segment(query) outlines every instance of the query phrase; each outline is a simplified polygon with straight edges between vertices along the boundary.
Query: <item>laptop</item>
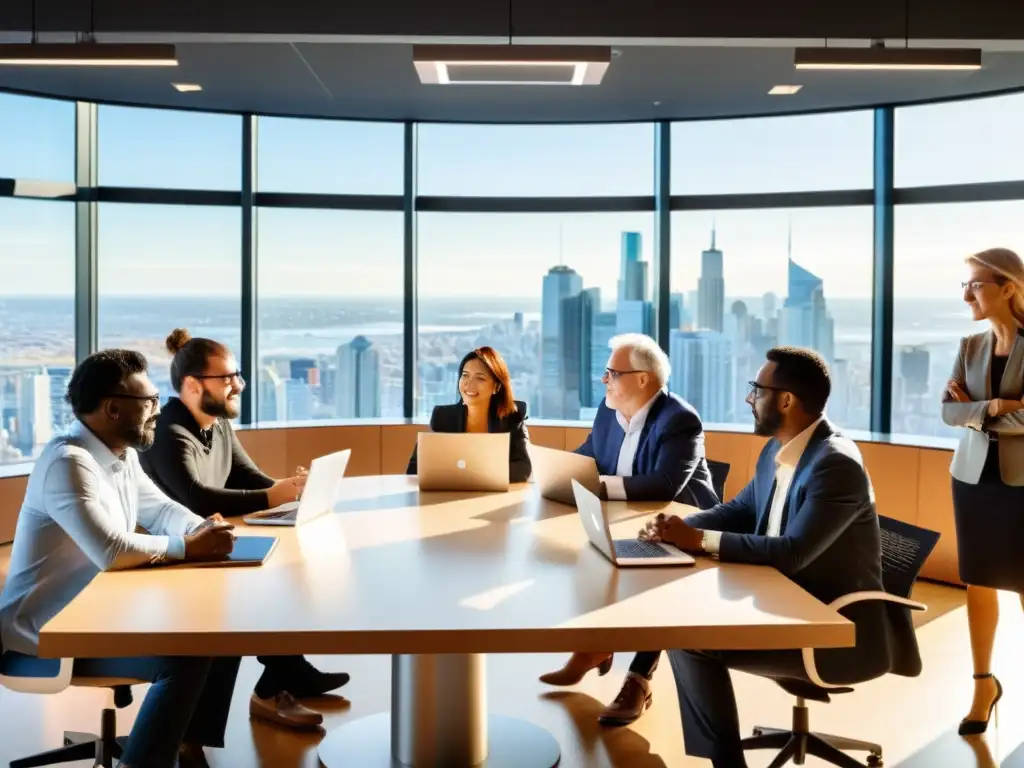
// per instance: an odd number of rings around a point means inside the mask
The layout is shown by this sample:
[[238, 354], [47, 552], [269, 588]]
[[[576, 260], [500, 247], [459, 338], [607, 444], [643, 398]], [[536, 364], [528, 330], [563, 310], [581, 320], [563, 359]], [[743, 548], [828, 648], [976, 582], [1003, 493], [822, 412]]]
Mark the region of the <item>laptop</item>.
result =
[[543, 498], [571, 505], [576, 504], [572, 486], [570, 480], [575, 480], [592, 493], [598, 494], [600, 485], [599, 469], [593, 458], [572, 452], [543, 447], [530, 443], [528, 449], [531, 461], [533, 476]]
[[695, 559], [690, 555], [669, 544], [631, 539], [613, 540], [611, 534], [605, 508], [600, 499], [575, 480], [571, 481], [581, 521], [591, 543], [615, 565], [621, 567], [644, 566], [686, 566], [695, 564]]
[[470, 491], [503, 492], [508, 490], [510, 485], [509, 472], [510, 433], [455, 433], [421, 432], [417, 438], [417, 473], [420, 491]]
[[236, 536], [232, 552], [218, 559], [195, 561], [164, 561], [158, 564], [171, 567], [224, 567], [257, 566], [264, 564], [278, 544], [278, 536]]
[[286, 503], [274, 508], [246, 515], [241, 519], [249, 525], [262, 525], [293, 526], [307, 523], [333, 510], [336, 501], [338, 487], [344, 475], [351, 453], [351, 448], [319, 457], [312, 461], [303, 492], [299, 501]]

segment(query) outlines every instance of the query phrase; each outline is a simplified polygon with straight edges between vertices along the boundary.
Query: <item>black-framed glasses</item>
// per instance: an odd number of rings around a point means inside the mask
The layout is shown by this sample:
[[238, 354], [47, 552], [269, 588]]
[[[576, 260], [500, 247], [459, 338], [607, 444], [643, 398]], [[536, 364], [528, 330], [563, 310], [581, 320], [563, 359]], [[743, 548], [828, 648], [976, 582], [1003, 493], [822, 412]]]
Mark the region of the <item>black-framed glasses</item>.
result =
[[226, 384], [230, 384], [235, 379], [240, 385], [244, 385], [245, 381], [241, 371], [236, 371], [231, 373], [219, 374], [209, 374], [195, 375], [192, 377], [201, 380], [220, 380]]
[[755, 381], [749, 381], [748, 383], [750, 387], [750, 393], [755, 398], [759, 398], [764, 392], [769, 391], [777, 392], [788, 391], [785, 388], [761, 384]]
[[136, 395], [125, 393], [112, 393], [107, 397], [118, 399], [128, 399], [147, 402], [152, 409], [159, 406], [160, 397], [159, 393], [151, 395]]
[[631, 374], [645, 373], [648, 371], [636, 370], [619, 370], [608, 368], [606, 368], [602, 378], [607, 378], [613, 380], [617, 380], [623, 376]]

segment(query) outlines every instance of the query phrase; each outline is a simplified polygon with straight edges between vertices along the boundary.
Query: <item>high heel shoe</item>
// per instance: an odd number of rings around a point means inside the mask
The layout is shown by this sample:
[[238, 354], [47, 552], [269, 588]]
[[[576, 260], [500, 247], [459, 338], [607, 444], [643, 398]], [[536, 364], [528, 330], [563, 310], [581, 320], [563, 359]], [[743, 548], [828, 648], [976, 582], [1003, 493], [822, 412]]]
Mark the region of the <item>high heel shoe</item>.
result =
[[569, 686], [577, 684], [592, 669], [596, 668], [601, 677], [611, 670], [614, 654], [609, 654], [602, 658], [603, 654], [587, 653], [578, 653], [574, 652], [562, 669], [541, 675], [539, 679], [545, 683], [558, 686]]
[[975, 735], [985, 733], [990, 719], [996, 706], [1003, 694], [1003, 689], [998, 679], [991, 673], [984, 674], [975, 674], [973, 679], [978, 680], [992, 678], [995, 682], [997, 689], [997, 693], [990, 706], [985, 720], [975, 720], [964, 718], [961, 722], [958, 731], [959, 735]]

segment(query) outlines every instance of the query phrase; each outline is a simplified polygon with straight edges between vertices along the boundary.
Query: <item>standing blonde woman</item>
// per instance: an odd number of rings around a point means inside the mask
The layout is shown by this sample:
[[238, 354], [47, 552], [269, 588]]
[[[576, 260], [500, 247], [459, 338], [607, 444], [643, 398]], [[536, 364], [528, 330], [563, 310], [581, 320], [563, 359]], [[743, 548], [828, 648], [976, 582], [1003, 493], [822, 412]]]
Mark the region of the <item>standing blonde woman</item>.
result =
[[990, 663], [999, 614], [997, 590], [1010, 590], [1024, 596], [1024, 558], [1020, 557], [1024, 537], [1024, 307], [1024, 264], [1017, 254], [1007, 249], [993, 248], [966, 258], [969, 273], [963, 295], [975, 320], [989, 320], [990, 330], [963, 338], [943, 400], [942, 413], [945, 423], [964, 428], [951, 464], [952, 488], [957, 534], [960, 578], [967, 584], [967, 606], [975, 685], [972, 707], [958, 728], [961, 735], [984, 733], [992, 713], [1003, 692], [998, 679], [991, 673]]

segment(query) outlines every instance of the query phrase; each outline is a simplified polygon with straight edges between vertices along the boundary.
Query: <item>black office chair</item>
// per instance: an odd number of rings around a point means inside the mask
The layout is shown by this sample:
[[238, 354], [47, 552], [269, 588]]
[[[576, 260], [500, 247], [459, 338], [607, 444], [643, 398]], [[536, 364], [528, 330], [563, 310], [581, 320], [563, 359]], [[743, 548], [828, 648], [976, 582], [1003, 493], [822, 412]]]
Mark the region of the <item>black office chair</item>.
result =
[[96, 767], [113, 768], [115, 758], [121, 758], [126, 739], [117, 737], [116, 710], [129, 706], [133, 700], [131, 686], [147, 682], [139, 679], [114, 677], [94, 678], [76, 677], [72, 675], [73, 659], [43, 659], [10, 652], [4, 653], [0, 647], [0, 685], [14, 691], [39, 694], [55, 694], [70, 686], [80, 687], [107, 688], [112, 691], [114, 708], [107, 707], [101, 711], [100, 735], [66, 731], [63, 738], [64, 746], [36, 755], [14, 760], [9, 763], [10, 768], [33, 768], [39, 766], [49, 766], [76, 760], [93, 759]]
[[725, 485], [731, 466], [730, 464], [710, 459], [706, 459], [710, 474], [713, 486], [719, 501], [724, 502]]
[[[884, 600], [887, 604], [896, 642], [896, 657], [891, 673], [914, 678], [921, 672], [921, 661], [910, 610], [926, 610], [926, 606], [909, 599], [913, 586], [924, 563], [938, 541], [938, 533], [892, 519], [880, 517], [883, 581], [885, 592], [866, 591], [845, 595], [832, 602], [829, 607], [839, 611], [852, 604], [868, 600]], [[861, 768], [862, 763], [845, 754], [844, 751], [868, 751], [867, 766], [882, 766], [882, 747], [876, 743], [811, 732], [806, 700], [830, 702], [830, 695], [854, 692], [852, 687], [831, 685], [820, 678], [816, 667], [813, 649], [802, 649], [805, 671], [810, 681], [794, 679], [776, 680], [777, 684], [796, 698], [791, 731], [755, 726], [752, 737], [742, 741], [743, 749], [782, 749], [771, 764], [771, 768], [780, 768], [791, 760], [797, 765], [803, 765], [807, 754], [817, 757], [841, 768]]]

